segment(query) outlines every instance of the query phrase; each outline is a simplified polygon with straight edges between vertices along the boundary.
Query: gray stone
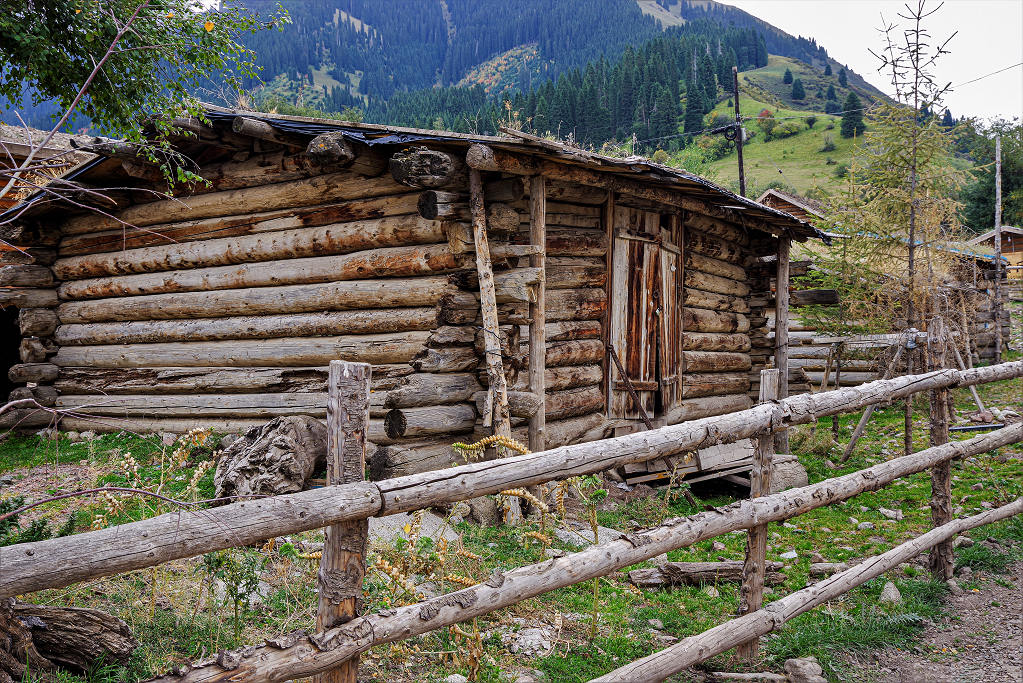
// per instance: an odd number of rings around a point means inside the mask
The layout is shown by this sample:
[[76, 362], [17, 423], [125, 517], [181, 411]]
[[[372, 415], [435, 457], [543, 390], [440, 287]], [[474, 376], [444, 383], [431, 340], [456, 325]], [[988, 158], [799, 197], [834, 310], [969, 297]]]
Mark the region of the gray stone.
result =
[[984, 489], [983, 484], [979, 483], [976, 483], [969, 488], [974, 491], [979, 491]]
[[779, 554], [780, 559], [790, 560], [798, 558], [798, 553], [793, 550]]
[[160, 436], [162, 444], [166, 446], [170, 446], [174, 444], [177, 440], [178, 436], [174, 433], [167, 432], [165, 433], [161, 433]]
[[715, 587], [711, 586], [707, 586], [702, 590], [706, 595], [712, 598], [716, 598], [720, 596], [720, 592]]
[[902, 598], [901, 594], [893, 582], [889, 581], [884, 586], [881, 594], [879, 598], [879, 603], [890, 605], [898, 605], [902, 604]]
[[[559, 528], [554, 530], [554, 535], [558, 540], [567, 545], [577, 548], [581, 548], [593, 545], [593, 535], [591, 530], [587, 527], [583, 527], [578, 529], [571, 529]], [[598, 527], [598, 543], [605, 543], [616, 540], [625, 535], [622, 532], [604, 527]]]
[[81, 441], [89, 441], [97, 438], [97, 434], [92, 431], [85, 431], [80, 433]]
[[954, 579], [949, 579], [946, 583], [952, 595], [960, 595], [964, 593], [964, 590], [959, 586], [958, 582]]
[[6, 474], [0, 477], [0, 488], [8, 486], [13, 485], [14, 481], [14, 476], [10, 474]]
[[664, 630], [664, 625], [662, 621], [658, 619], [649, 619], [648, 624], [654, 629], [659, 631]]
[[468, 500], [467, 504], [470, 510], [469, 518], [481, 527], [495, 527], [500, 525], [500, 512], [497, 503], [493, 498], [483, 496]]
[[904, 514], [902, 510], [897, 510], [880, 507], [879, 506], [878, 511], [880, 514], [888, 519], [898, 521], [904, 519]]
[[719, 541], [714, 541], [712, 544], [711, 549], [716, 552], [721, 552], [726, 550], [727, 548], [725, 544]]
[[546, 654], [550, 651], [552, 644], [543, 629], [536, 627], [524, 629], [516, 634], [511, 644], [510, 649], [512, 653], [521, 654], [527, 656], [542, 654]]
[[953, 548], [967, 547], [972, 547], [974, 543], [973, 539], [968, 536], [958, 536], [953, 542]]
[[663, 553], [650, 559], [650, 563], [651, 562], [657, 565], [665, 564], [669, 561], [667, 553]]
[[853, 517], [849, 517], [848, 520], [851, 526], [856, 526], [859, 524], [859, 520], [857, 518]]
[[460, 674], [452, 674], [444, 679], [444, 683], [468, 683], [468, 679], [464, 676]]
[[783, 669], [787, 676], [790, 683], [827, 683], [827, 679], [823, 675], [823, 669], [814, 657], [804, 658], [786, 660]]
[[[409, 513], [401, 513], [382, 517], [374, 517], [369, 519], [369, 534], [371, 539], [389, 543], [399, 536], [403, 536], [405, 526], [411, 524], [413, 516]], [[451, 541], [456, 540], [459, 536], [457, 531], [453, 530], [446, 520], [429, 511], [423, 513], [420, 523], [419, 537], [428, 537], [436, 541], [442, 538]]]
[[69, 442], [74, 443], [81, 441], [81, 436], [79, 432], [75, 431], [67, 431], [64, 435]]
[[555, 558], [564, 557], [566, 554], [566, 552], [560, 549], [553, 548], [549, 548], [544, 551], [546, 556], [551, 558]]
[[805, 469], [797, 460], [793, 459], [785, 461], [773, 463], [772, 468], [770, 493], [777, 493], [792, 488], [802, 487], [808, 485], [808, 477]]
[[857, 525], [857, 529], [862, 531], [863, 530], [871, 530], [875, 529], [875, 525], [871, 522], [862, 522]]

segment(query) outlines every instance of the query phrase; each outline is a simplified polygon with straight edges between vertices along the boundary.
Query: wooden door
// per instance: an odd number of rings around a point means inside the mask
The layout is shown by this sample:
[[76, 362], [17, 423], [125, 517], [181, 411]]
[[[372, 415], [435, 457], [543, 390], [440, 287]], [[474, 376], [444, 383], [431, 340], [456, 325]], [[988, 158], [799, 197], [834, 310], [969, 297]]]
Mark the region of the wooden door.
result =
[[680, 313], [681, 251], [674, 243], [674, 217], [626, 207], [616, 207], [614, 213], [614, 231], [610, 337], [611, 343], [639, 399], [639, 407], [633, 400], [614, 362], [610, 363], [610, 417], [640, 421], [643, 412], [653, 420], [677, 403], [681, 395], [681, 317]]

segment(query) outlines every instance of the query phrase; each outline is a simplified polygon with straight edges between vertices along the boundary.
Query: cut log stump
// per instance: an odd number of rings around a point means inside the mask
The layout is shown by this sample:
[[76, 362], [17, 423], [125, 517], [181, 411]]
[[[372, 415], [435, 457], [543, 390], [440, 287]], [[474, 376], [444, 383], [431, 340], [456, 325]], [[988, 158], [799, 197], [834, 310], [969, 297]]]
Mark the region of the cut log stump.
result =
[[325, 465], [327, 432], [323, 423], [313, 417], [298, 415], [277, 418], [261, 426], [251, 428], [225, 451], [218, 464], [214, 479], [217, 497], [278, 495], [302, 491], [314, 472]]

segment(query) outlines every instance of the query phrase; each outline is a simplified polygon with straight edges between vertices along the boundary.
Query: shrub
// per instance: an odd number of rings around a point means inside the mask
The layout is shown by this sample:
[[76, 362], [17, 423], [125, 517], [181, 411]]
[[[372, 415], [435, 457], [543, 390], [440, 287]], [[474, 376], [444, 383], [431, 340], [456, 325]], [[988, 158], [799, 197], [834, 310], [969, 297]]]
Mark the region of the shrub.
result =
[[825, 164], [828, 165], [834, 165], [838, 163], [832, 158], [833, 157], [828, 156], [826, 159]]
[[826, 133], [823, 138], [823, 143], [818, 151], [823, 153], [833, 151], [836, 149], [836, 146], [832, 135]]
[[654, 152], [651, 158], [652, 161], [659, 164], [666, 164], [669, 160], [669, 156], [667, 152], [663, 149], [659, 149]]
[[844, 163], [838, 164], [833, 174], [835, 178], [845, 178], [848, 174], [848, 165]]
[[835, 126], [834, 120], [832, 120], [828, 122], [829, 123], [825, 126], [825, 130], [834, 130]]
[[730, 117], [725, 114], [718, 114], [713, 117], [709, 127], [722, 127], [734, 123], [734, 117]]
[[815, 124], [817, 121], [817, 117], [812, 115], [806, 117], [805, 122], [808, 128], [809, 129], [813, 129]]
[[806, 95], [804, 86], [801, 79], [796, 79], [793, 83], [791, 95], [792, 99], [797, 100], [801, 100], [805, 99]]
[[825, 112], [828, 114], [835, 114], [841, 112], [842, 108], [840, 104], [836, 101], [829, 100], [825, 104]]
[[758, 125], [764, 133], [766, 139], [770, 139], [771, 133], [778, 123], [773, 114], [770, 110], [765, 108], [759, 114], [757, 120]]
[[790, 137], [797, 134], [802, 130], [802, 124], [796, 119], [785, 121], [773, 128], [772, 133], [773, 138], [778, 139]]

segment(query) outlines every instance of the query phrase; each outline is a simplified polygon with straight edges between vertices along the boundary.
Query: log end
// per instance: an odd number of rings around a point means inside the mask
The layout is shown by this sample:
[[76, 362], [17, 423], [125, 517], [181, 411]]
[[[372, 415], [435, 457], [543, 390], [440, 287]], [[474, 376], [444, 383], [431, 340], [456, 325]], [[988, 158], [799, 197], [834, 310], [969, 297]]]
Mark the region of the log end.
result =
[[390, 438], [400, 438], [406, 433], [407, 427], [407, 420], [402, 410], [398, 409], [391, 409], [385, 416], [384, 421], [385, 433]]

